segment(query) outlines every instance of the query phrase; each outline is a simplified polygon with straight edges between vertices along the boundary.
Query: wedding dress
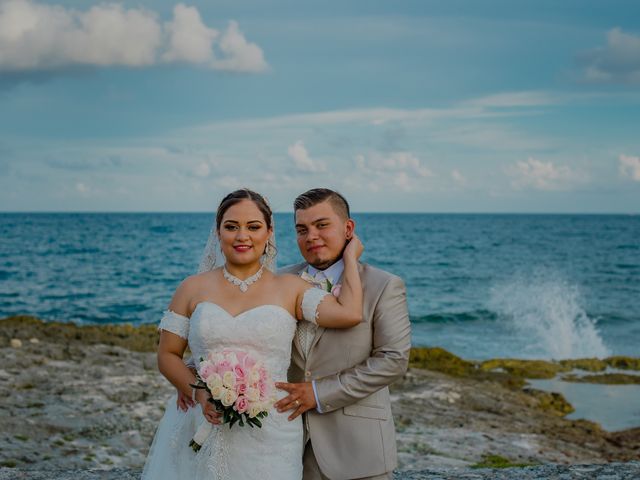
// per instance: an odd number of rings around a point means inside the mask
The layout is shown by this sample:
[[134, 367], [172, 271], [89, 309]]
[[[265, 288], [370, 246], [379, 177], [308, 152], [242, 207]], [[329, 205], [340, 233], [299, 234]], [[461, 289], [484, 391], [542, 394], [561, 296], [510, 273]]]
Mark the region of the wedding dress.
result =
[[[189, 447], [189, 443], [204, 418], [199, 404], [184, 412], [176, 408], [176, 395], [167, 402], [165, 414], [159, 425], [141, 478], [152, 480], [240, 480], [259, 479], [298, 480], [302, 479], [303, 433], [302, 416], [291, 422], [287, 419], [291, 412], [278, 413], [274, 408], [262, 422], [262, 428], [241, 427], [237, 425], [230, 429], [227, 425], [214, 426], [213, 431], [197, 453]], [[269, 370], [274, 381], [287, 381], [287, 371], [290, 363], [292, 342], [298, 322], [282, 306], [266, 304], [258, 306], [234, 316], [215, 303], [203, 302], [198, 304], [190, 318], [168, 311], [158, 327], [187, 339], [195, 360], [204, 357], [210, 352], [227, 348], [240, 349], [262, 360]], [[303, 305], [305, 317], [316, 317], [318, 305], [326, 293], [313, 287], [304, 294]], [[278, 390], [278, 399], [288, 394]]]

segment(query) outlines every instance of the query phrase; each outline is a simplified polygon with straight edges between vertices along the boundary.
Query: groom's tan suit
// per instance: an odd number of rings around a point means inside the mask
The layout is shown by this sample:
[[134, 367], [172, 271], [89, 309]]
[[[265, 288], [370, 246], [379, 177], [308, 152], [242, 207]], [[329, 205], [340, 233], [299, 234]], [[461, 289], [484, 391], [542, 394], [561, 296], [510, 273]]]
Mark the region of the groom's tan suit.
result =
[[[322, 474], [332, 480], [359, 479], [387, 474], [397, 466], [397, 456], [394, 424], [391, 412], [388, 386], [406, 372], [410, 348], [410, 328], [404, 283], [399, 277], [366, 264], [360, 264], [359, 268], [363, 289], [363, 321], [357, 326], [347, 329], [333, 329], [318, 327], [307, 354], [303, 350], [297, 337], [294, 341], [289, 378], [291, 382], [314, 381], [321, 414], [312, 409], [305, 414], [305, 440], [310, 442], [315, 459]], [[307, 263], [286, 267], [282, 272], [299, 274], [307, 268]]]

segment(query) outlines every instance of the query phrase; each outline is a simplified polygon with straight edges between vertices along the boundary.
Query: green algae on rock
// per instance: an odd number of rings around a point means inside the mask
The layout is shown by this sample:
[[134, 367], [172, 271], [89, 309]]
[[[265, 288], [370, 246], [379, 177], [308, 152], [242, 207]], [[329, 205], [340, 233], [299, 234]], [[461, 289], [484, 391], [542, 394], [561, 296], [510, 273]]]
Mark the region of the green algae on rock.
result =
[[619, 373], [607, 373], [603, 374], [589, 375], [580, 376], [571, 374], [563, 376], [561, 380], [574, 383], [588, 383], [612, 385], [635, 384], [640, 384], [640, 375], [631, 375]]
[[481, 461], [470, 466], [470, 468], [515, 468], [528, 467], [534, 465], [530, 463], [520, 463], [514, 462], [502, 456], [493, 454], [484, 455]]
[[575, 411], [574, 407], [568, 402], [562, 394], [555, 392], [548, 392], [531, 388], [525, 388], [523, 392], [537, 399], [538, 403], [537, 407], [542, 410], [562, 417]]
[[608, 365], [606, 361], [596, 358], [583, 358], [581, 359], [573, 359], [561, 360], [559, 363], [568, 370], [576, 369], [594, 372], [605, 371]]
[[418, 368], [441, 372], [453, 376], [462, 377], [471, 375], [476, 368], [474, 363], [466, 361], [442, 348], [438, 347], [413, 347], [410, 352], [409, 367]]
[[550, 379], [555, 377], [559, 372], [569, 370], [561, 364], [542, 360], [503, 359], [491, 359], [481, 363], [480, 368], [486, 371], [502, 370], [512, 375], [525, 378], [538, 379]]
[[62, 343], [87, 345], [102, 344], [121, 347], [132, 351], [143, 352], [150, 352], [156, 350], [159, 337], [156, 325], [148, 325], [134, 326], [130, 324], [78, 325], [72, 323], [52, 322], [45, 322], [33, 316], [22, 315], [9, 317], [0, 320], [0, 339], [3, 344], [8, 344], [11, 339], [20, 339], [27, 342], [32, 338], [45, 338], [49, 341]]
[[620, 369], [633, 370], [640, 371], [640, 358], [636, 358], [627, 356], [613, 356], [605, 359], [604, 361], [610, 366], [614, 368]]

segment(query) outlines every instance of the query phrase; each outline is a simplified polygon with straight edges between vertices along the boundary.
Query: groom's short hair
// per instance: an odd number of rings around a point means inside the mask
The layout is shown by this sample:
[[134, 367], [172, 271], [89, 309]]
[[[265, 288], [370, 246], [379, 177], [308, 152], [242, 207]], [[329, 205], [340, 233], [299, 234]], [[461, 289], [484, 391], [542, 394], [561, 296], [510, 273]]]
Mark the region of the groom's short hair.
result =
[[346, 220], [350, 218], [350, 209], [347, 200], [339, 193], [333, 190], [325, 188], [314, 188], [299, 195], [294, 201], [294, 213], [298, 210], [304, 210], [328, 200], [335, 212]]

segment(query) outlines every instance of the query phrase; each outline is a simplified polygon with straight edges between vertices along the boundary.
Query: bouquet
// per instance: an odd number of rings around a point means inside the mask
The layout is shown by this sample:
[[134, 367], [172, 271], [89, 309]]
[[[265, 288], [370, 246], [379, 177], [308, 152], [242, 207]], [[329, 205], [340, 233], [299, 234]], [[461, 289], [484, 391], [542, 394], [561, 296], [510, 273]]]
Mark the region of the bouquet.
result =
[[[261, 361], [257, 360], [246, 352], [239, 350], [226, 349], [221, 352], [211, 353], [205, 358], [201, 358], [196, 373], [196, 383], [193, 388], [204, 389], [210, 393], [209, 402], [213, 403], [218, 411], [222, 412], [222, 424], [228, 424], [231, 429], [236, 423], [240, 426], [262, 427], [261, 419], [266, 418], [275, 401], [275, 386], [267, 370]], [[198, 451], [211, 431], [212, 426], [206, 419], [200, 426], [190, 443], [193, 450]]]

